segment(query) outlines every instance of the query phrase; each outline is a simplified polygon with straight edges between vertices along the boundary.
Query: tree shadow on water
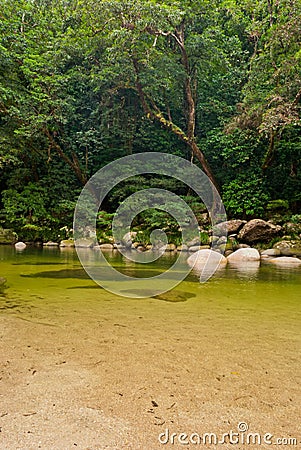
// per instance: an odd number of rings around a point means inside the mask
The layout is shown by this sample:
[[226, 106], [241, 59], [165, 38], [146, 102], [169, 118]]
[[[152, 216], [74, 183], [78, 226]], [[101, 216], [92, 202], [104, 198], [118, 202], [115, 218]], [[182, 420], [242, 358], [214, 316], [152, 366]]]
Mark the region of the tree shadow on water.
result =
[[66, 265], [66, 263], [64, 262], [29, 262], [31, 263], [25, 262], [15, 262], [11, 264], [15, 266], [31, 265], [29, 266], [41, 266], [58, 265]]
[[68, 289], [72, 289], [70, 290], [79, 289], [104, 289], [104, 288], [98, 285], [95, 285], [91, 286], [74, 286], [66, 288]]
[[45, 271], [32, 274], [21, 274], [21, 277], [26, 278], [41, 278], [62, 279], [66, 279], [70, 278], [77, 279], [82, 279], [89, 280], [90, 278], [84, 270], [85, 269], [63, 269], [61, 270]]

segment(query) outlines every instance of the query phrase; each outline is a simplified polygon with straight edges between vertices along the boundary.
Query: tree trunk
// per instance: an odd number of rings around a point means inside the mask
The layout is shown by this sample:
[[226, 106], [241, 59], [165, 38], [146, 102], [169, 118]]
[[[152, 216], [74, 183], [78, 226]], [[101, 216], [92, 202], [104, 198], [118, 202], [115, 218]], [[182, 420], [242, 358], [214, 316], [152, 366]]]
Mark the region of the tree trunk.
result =
[[64, 161], [69, 165], [75, 174], [77, 178], [83, 187], [86, 184], [87, 180], [86, 174], [81, 170], [80, 164], [76, 155], [72, 152], [72, 159], [67, 156], [62, 149], [48, 129], [45, 126], [44, 130], [45, 134], [49, 140], [50, 146], [48, 152], [49, 152], [51, 148], [55, 149], [58, 154], [61, 158]]
[[219, 189], [218, 184], [213, 174], [209, 164], [196, 142], [195, 135], [196, 117], [196, 113], [195, 102], [192, 90], [190, 71], [189, 60], [184, 41], [184, 24], [182, 24], [181, 29], [175, 35], [176, 42], [178, 43], [181, 53], [182, 60], [182, 64], [185, 70], [186, 75], [185, 84], [185, 92], [187, 108], [187, 136], [188, 140], [187, 143], [191, 149], [192, 154], [198, 159], [205, 173], [209, 178], [218, 191]]
[[[136, 75], [136, 87], [142, 107], [147, 117], [152, 121], [158, 122], [166, 129], [170, 131], [174, 134], [187, 145], [189, 146], [192, 154], [197, 158], [201, 165], [203, 170], [218, 191], [219, 191], [218, 184], [204, 155], [197, 144], [195, 138], [195, 104], [192, 93], [190, 79], [188, 73], [185, 84], [185, 94], [188, 107], [187, 132], [185, 132], [170, 120], [171, 116], [169, 111], [168, 115], [169, 119], [165, 119], [163, 114], [155, 103], [153, 99], [149, 99], [144, 91], [142, 84], [140, 80], [139, 64], [137, 59], [133, 58], [133, 64]], [[188, 58], [185, 49], [182, 57], [183, 63], [188, 64]]]

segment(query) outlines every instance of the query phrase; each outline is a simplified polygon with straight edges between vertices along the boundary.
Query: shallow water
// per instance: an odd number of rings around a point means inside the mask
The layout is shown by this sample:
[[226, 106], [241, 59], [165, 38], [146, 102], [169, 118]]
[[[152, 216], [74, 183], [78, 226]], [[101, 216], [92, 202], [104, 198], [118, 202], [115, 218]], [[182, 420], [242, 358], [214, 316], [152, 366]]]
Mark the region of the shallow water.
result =
[[[55, 302], [63, 308], [63, 299], [76, 301], [80, 300], [84, 302], [84, 296], [97, 303], [101, 300], [114, 300], [117, 304], [126, 300], [107, 291], [90, 279], [82, 267], [74, 249], [42, 248], [27, 248], [24, 252], [17, 251], [12, 247], [0, 246], [0, 276], [7, 279], [5, 294], [2, 299], [1, 311], [6, 311], [5, 303], [18, 303], [21, 309], [35, 303], [35, 300], [45, 300], [41, 303]], [[196, 308], [200, 308], [203, 301], [208, 301], [209, 297], [215, 300], [216, 304], [231, 304], [237, 310], [241, 310], [257, 308], [259, 312], [263, 307], [266, 313], [272, 313], [275, 309], [286, 317], [288, 311], [294, 312], [298, 318], [301, 313], [301, 268], [280, 268], [274, 265], [264, 264], [260, 266], [256, 263], [251, 265], [231, 266], [218, 270], [211, 279], [204, 283], [200, 284], [196, 273], [192, 272], [175, 289], [154, 298], [160, 300], [165, 300], [170, 302], [189, 301], [194, 304]], [[131, 263], [116, 251], [106, 253], [107, 260], [119, 271], [133, 277], [152, 277], [165, 271], [174, 263], [176, 256], [168, 254], [163, 255], [159, 260], [149, 264]], [[139, 299], [142, 308], [145, 299]], [[86, 251], [92, 255], [96, 253], [91, 250]]]
[[[86, 386], [75, 386], [69, 406], [68, 394], [62, 407], [71, 409], [68, 421], [76, 423], [81, 413], [73, 409], [75, 404], [100, 410], [111, 420], [119, 420], [114, 436], [124, 440], [125, 433], [130, 446], [122, 446], [119, 441], [96, 447], [93, 439], [99, 435], [101, 429], [95, 429], [90, 441], [82, 441], [82, 448], [141, 448], [158, 449], [157, 436], [167, 426], [175, 432], [196, 431], [203, 426], [207, 432], [234, 429], [238, 422], [246, 420], [254, 431], [264, 430], [276, 435], [301, 437], [300, 423], [301, 327], [301, 269], [278, 268], [273, 266], [227, 268], [219, 271], [206, 283], [200, 284], [197, 276], [192, 273], [173, 290], [152, 298], [128, 298], [117, 296], [100, 287], [90, 279], [82, 268], [73, 249], [28, 249], [17, 253], [14, 248], [2, 246], [0, 250], [0, 276], [7, 279], [6, 288], [0, 296], [0, 316], [2, 327], [2, 353], [16, 360], [28, 352], [27, 347], [36, 346], [39, 351], [32, 360], [43, 375], [39, 383], [45, 383], [52, 367], [54, 372], [61, 369], [61, 362], [50, 358], [61, 358], [70, 372], [60, 372], [61, 380], [67, 380], [59, 395], [63, 397], [76, 380], [84, 378], [90, 381]], [[147, 267], [129, 263], [116, 254], [108, 254], [108, 258], [121, 270], [138, 277], [162, 272], [172, 264], [173, 258], [169, 254]], [[16, 370], [13, 391], [3, 404], [12, 409], [14, 397], [26, 395], [15, 389], [19, 382]], [[54, 446], [56, 432], [51, 426], [51, 419], [44, 433], [45, 441], [50, 435]], [[50, 394], [41, 393], [33, 401], [34, 408], [43, 403]], [[160, 406], [154, 411], [151, 400]], [[125, 424], [128, 431], [119, 431]], [[142, 436], [146, 436], [147, 444], [143, 443]], [[50, 366], [43, 367], [45, 360]], [[39, 388], [33, 384], [31, 390]], [[65, 439], [69, 439], [67, 429]]]

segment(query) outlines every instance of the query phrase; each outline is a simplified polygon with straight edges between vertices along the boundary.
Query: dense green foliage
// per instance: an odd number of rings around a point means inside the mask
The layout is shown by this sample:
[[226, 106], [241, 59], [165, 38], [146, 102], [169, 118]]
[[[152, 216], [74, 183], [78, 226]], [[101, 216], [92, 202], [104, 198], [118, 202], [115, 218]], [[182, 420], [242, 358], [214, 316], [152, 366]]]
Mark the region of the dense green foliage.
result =
[[[300, 123], [301, 83], [301, 0], [256, 0], [170, 1], [144, 0], [137, 1], [55, 0], [2, 0], [0, 7], [0, 225], [14, 228], [23, 239], [56, 239], [64, 227], [72, 228], [72, 211], [81, 188], [92, 174], [112, 160], [131, 153], [153, 151], [172, 153], [195, 161], [208, 174], [219, 188], [229, 215], [245, 218], [268, 214], [267, 203], [277, 201], [287, 202], [287, 214], [299, 214], [301, 205], [301, 134]], [[146, 179], [116, 188], [106, 202], [106, 214], [111, 214], [128, 193], [156, 183]], [[153, 211], [141, 218], [145, 221], [168, 223], [168, 219]], [[170, 189], [182, 196], [191, 196], [175, 183]]]

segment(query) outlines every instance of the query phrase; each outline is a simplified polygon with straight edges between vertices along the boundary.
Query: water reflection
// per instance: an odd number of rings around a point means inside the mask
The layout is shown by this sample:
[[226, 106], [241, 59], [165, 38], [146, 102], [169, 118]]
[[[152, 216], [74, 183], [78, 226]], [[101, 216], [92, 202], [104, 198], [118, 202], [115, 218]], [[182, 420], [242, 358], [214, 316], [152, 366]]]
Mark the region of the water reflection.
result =
[[251, 280], [257, 280], [260, 266], [260, 261], [245, 261], [238, 263], [232, 262], [228, 264], [228, 270], [233, 271], [241, 278], [245, 278]]

